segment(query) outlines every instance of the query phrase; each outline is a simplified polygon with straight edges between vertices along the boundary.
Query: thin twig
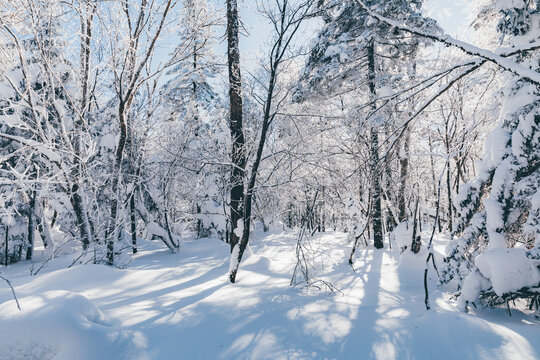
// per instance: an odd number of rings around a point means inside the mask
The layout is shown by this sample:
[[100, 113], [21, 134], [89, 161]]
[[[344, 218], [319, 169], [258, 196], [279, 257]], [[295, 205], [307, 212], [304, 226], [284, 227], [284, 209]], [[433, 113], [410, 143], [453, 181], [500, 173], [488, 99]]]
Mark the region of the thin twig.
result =
[[0, 279], [3, 279], [7, 283], [10, 288], [17, 305], [19, 311], [22, 311], [17, 297], [13, 287], [8, 279], [2, 276], [0, 276]]

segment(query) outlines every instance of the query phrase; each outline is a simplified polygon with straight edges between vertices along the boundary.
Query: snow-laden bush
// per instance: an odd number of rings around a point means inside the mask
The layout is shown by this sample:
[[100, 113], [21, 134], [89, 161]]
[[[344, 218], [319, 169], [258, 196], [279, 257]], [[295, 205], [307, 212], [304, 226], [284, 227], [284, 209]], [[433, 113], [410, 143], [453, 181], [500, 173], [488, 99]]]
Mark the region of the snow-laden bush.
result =
[[511, 301], [519, 298], [527, 300], [529, 309], [540, 310], [540, 248], [536, 248], [530, 251], [520, 248], [500, 248], [488, 251], [478, 256], [475, 261], [476, 267], [465, 279], [459, 299], [459, 306], [465, 310], [469, 302], [474, 302], [479, 299], [489, 306], [507, 305]]
[[[461, 186], [456, 202], [459, 219], [454, 235], [458, 237], [449, 250], [443, 264], [441, 282], [446, 283], [455, 279], [462, 289], [459, 302], [462, 306], [479, 299], [492, 306], [503, 304], [518, 298], [527, 298], [532, 306], [538, 307], [538, 295], [540, 278], [538, 258], [540, 243], [540, 204], [538, 193], [540, 185], [540, 92], [537, 85], [523, 78], [507, 73], [507, 85], [501, 91], [503, 103], [498, 125], [486, 141], [485, 154], [479, 165], [479, 174], [471, 183]], [[483, 11], [478, 23], [489, 21], [484, 16], [490, 12], [499, 17], [498, 30], [501, 35], [501, 42], [509, 48], [539, 40], [540, 9], [526, 1], [516, 1], [510, 2], [493, 0]], [[515, 61], [524, 67], [539, 71], [539, 52], [520, 52]]]

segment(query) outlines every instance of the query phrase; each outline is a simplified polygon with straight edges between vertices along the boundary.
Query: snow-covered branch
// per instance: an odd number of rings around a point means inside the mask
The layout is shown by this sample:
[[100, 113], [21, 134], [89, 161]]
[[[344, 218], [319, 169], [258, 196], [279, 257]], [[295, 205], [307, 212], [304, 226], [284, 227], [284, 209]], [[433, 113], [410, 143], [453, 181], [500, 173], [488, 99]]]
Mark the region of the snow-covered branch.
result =
[[[399, 22], [381, 15], [373, 11], [361, 0], [355, 0], [359, 5], [367, 11], [370, 16], [395, 28], [421, 37], [426, 38], [451, 46], [461, 49], [468, 55], [480, 57], [497, 65], [502, 68], [515, 74], [527, 81], [540, 85], [540, 73], [525, 67], [511, 60], [500, 55], [495, 52], [472, 45], [463, 41], [457, 40], [446, 34], [441, 35], [430, 33], [404, 25]], [[540, 46], [536, 42], [527, 47], [520, 48], [518, 52], [523, 52], [537, 50]]]

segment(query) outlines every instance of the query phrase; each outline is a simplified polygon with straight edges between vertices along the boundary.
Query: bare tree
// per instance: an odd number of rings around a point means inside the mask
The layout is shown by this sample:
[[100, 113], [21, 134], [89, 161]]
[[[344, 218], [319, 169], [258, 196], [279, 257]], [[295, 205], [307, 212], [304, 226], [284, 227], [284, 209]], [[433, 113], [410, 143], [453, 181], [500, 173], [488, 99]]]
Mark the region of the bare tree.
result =
[[[112, 194], [109, 223], [106, 234], [107, 252], [107, 261], [109, 265], [114, 265], [114, 244], [117, 237], [117, 226], [118, 208], [125, 200], [119, 191], [119, 186], [122, 176], [122, 165], [125, 147], [128, 139], [128, 129], [131, 125], [129, 115], [137, 91], [147, 78], [143, 77], [143, 71], [147, 65], [155, 49], [156, 43], [160, 36], [170, 10], [177, 3], [170, 0], [166, 1], [162, 9], [157, 10], [146, 0], [141, 0], [138, 9], [128, 2], [123, 2], [121, 10], [128, 28], [128, 42], [124, 53], [116, 59], [118, 67], [114, 69], [115, 89], [118, 103], [117, 108], [117, 114], [120, 132], [114, 160], [111, 189]], [[145, 47], [140, 43], [146, 41]], [[140, 52], [142, 47], [142, 57]]]
[[286, 98], [283, 98], [274, 106], [276, 85], [278, 81], [280, 66], [286, 59], [286, 55], [290, 50], [291, 42], [301, 26], [303, 21], [309, 17], [314, 0], [306, 0], [296, 4], [288, 0], [276, 1], [276, 8], [274, 11], [270, 10], [264, 11], [272, 23], [275, 30], [275, 37], [269, 55], [269, 76], [268, 83], [266, 87], [266, 99], [264, 103], [263, 118], [261, 132], [258, 138], [258, 144], [255, 158], [252, 165], [247, 189], [244, 200], [243, 229], [241, 241], [237, 252], [233, 251], [231, 256], [231, 265], [229, 277], [232, 284], [236, 281], [236, 275], [244, 252], [248, 244], [249, 240], [252, 206], [252, 202], [256, 184], [259, 166], [260, 166], [270, 126], [276, 117], [277, 113], [277, 109]]

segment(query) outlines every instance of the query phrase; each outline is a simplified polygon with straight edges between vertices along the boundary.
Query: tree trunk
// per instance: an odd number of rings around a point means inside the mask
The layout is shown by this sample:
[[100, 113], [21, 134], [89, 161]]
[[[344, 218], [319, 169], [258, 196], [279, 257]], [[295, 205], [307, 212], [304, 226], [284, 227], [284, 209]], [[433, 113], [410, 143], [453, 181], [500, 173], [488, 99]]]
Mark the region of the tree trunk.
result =
[[37, 228], [43, 241], [44, 247], [47, 248], [54, 248], [54, 244], [51, 235], [50, 229], [48, 225], [47, 220], [43, 211], [44, 207], [37, 204], [36, 218], [36, 222]]
[[112, 194], [109, 224], [107, 231], [107, 261], [109, 265], [114, 265], [114, 245], [116, 237], [116, 227], [119, 198], [119, 182], [120, 182], [123, 154], [127, 138], [127, 127], [125, 109], [125, 104], [122, 100], [119, 105], [119, 109], [120, 135], [117, 149], [115, 159], [111, 189]]
[[244, 218], [244, 211], [242, 207], [244, 202], [244, 176], [246, 159], [245, 158], [245, 145], [242, 120], [243, 120], [243, 105], [242, 98], [239, 44], [239, 37], [238, 33], [239, 23], [237, 4], [237, 0], [227, 0], [227, 22], [228, 56], [229, 90], [230, 112], [230, 120], [229, 124], [232, 143], [232, 151], [231, 158], [232, 162], [230, 204], [231, 229], [230, 236], [231, 253], [240, 240], [236, 230], [238, 226], [238, 221]]
[[9, 226], [6, 225], [5, 228], [5, 252], [5, 258], [4, 260], [5, 266], [8, 266], [9, 262]]
[[398, 198], [399, 218], [399, 222], [403, 222], [407, 219], [406, 206], [406, 195], [408, 172], [410, 151], [410, 132], [407, 128], [404, 138], [403, 151], [404, 152], [399, 154], [400, 172], [400, 184]]
[[35, 224], [36, 202], [36, 191], [34, 190], [31, 195], [30, 200], [29, 206], [28, 221], [28, 247], [26, 253], [26, 260], [32, 260], [34, 247], [35, 235]]
[[230, 282], [234, 284], [239, 264], [249, 241], [250, 228], [252, 208], [252, 203], [258, 170], [261, 161], [268, 130], [271, 122], [271, 110], [273, 94], [277, 72], [276, 66], [272, 66], [267, 97], [266, 102], [262, 128], [256, 156], [253, 165], [246, 195], [245, 194], [244, 204], [243, 231], [238, 254], [238, 258], [230, 274]]
[[[90, 244], [91, 234], [90, 229], [86, 211], [83, 202], [82, 198], [79, 193], [79, 185], [75, 183], [71, 186], [71, 194], [69, 198], [74, 211], [75, 216], [77, 221], [77, 227], [79, 230], [79, 235], [81, 239], [83, 250], [87, 250]], [[54, 222], [57, 217], [53, 217], [53, 222], [50, 227], [54, 226]]]
[[83, 245], [83, 250], [87, 249], [93, 238], [93, 234], [88, 217], [87, 210], [82, 197], [80, 184], [83, 174], [81, 160], [81, 134], [83, 131], [83, 121], [88, 117], [89, 103], [89, 88], [90, 70], [91, 52], [92, 24], [96, 9], [96, 4], [92, 2], [84, 2], [85, 12], [80, 12], [80, 62], [81, 66], [80, 71], [80, 78], [81, 100], [79, 114], [75, 119], [74, 123], [75, 129], [73, 139], [74, 156], [73, 157], [73, 165], [71, 173], [73, 183], [70, 188], [69, 198], [74, 211], [81, 241]]
[[422, 219], [419, 219], [418, 211], [419, 205], [419, 196], [417, 196], [415, 205], [415, 209], [413, 223], [413, 230], [412, 234], [411, 251], [415, 254], [416, 254], [420, 251], [421, 245], [421, 236], [417, 235], [418, 223]]
[[[380, 249], [384, 247], [383, 241], [382, 216], [382, 194], [380, 180], [380, 172], [378, 168], [379, 162], [379, 155], [378, 150], [379, 146], [378, 133], [376, 126], [372, 125], [370, 131], [370, 137], [371, 141], [370, 150], [370, 164], [372, 175], [373, 201], [372, 223], [374, 244], [375, 248]], [[368, 46], [368, 69], [369, 87], [372, 99], [372, 111], [376, 111], [376, 105], [375, 100], [377, 96], [376, 92], [375, 77], [375, 47], [374, 42], [372, 39]]]
[[[432, 143], [431, 136], [428, 136], [428, 140], [430, 155], [430, 161], [432, 178], [433, 188], [433, 193], [435, 200], [435, 208], [439, 209], [439, 199], [437, 196], [437, 182], [435, 172], [435, 166], [433, 154], [433, 147]], [[442, 231], [440, 219], [437, 217], [435, 220], [439, 233], [443, 232]]]
[[452, 194], [451, 177], [450, 160], [448, 160], [447, 173], [447, 185], [448, 207], [448, 229], [451, 234], [453, 230], [453, 209]]
[[134, 186], [133, 192], [130, 198], [130, 216], [131, 230], [132, 248], [133, 254], [138, 253], [137, 244], [136, 221], [136, 216], [135, 195], [135, 188]]

